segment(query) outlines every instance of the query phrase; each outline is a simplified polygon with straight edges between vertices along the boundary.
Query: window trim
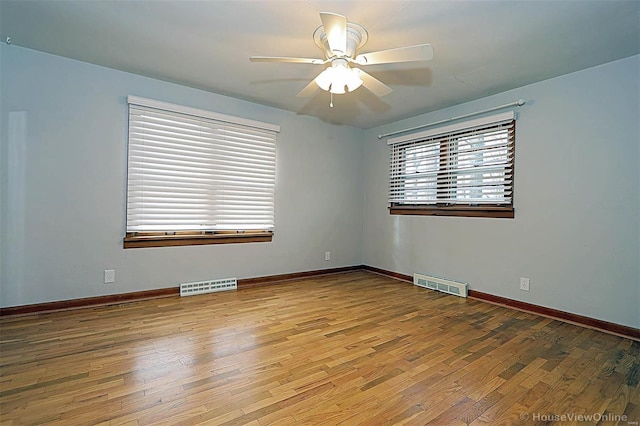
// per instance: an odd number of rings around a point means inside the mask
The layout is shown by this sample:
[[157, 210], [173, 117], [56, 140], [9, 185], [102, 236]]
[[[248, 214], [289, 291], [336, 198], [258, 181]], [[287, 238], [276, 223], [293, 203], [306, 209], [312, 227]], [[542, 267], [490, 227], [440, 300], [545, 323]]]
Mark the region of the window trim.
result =
[[205, 233], [186, 232], [166, 233], [127, 233], [123, 242], [123, 248], [127, 249], [132, 248], [167, 247], [197, 245], [224, 244], [243, 243], [266, 242], [272, 242], [273, 231], [221, 232]]
[[443, 206], [431, 206], [409, 205], [395, 206], [389, 206], [389, 213], [393, 215], [413, 215], [436, 216], [471, 217], [498, 218], [515, 218], [515, 209], [511, 206], [492, 205], [474, 206], [453, 206], [449, 205]]
[[[393, 215], [414, 215], [437, 216], [470, 217], [497, 218], [515, 218], [515, 212], [513, 204], [513, 195], [515, 168], [515, 126], [516, 114], [514, 110], [504, 113], [462, 122], [388, 139], [387, 144], [391, 146], [404, 143], [418, 142], [422, 139], [434, 139], [448, 134], [467, 130], [471, 131], [475, 128], [513, 122], [512, 153], [510, 168], [512, 194], [510, 198], [510, 203], [465, 204], [446, 203], [415, 204], [392, 202], [388, 202], [389, 213]], [[390, 166], [391, 179], [393, 179], [394, 168], [393, 157]], [[438, 181], [441, 180], [442, 169], [438, 168]], [[440, 143], [446, 145], [444, 138]], [[440, 155], [448, 156], [447, 152]]]
[[[192, 230], [160, 231], [135, 231], [125, 230], [125, 236], [123, 240], [123, 249], [136, 248], [184, 246], [193, 245], [228, 244], [263, 242], [272, 242], [274, 231], [270, 229], [244, 229]], [[192, 116], [198, 118], [214, 120], [219, 122], [272, 132], [276, 134], [280, 132], [280, 126], [272, 124], [214, 112], [130, 95], [127, 99], [127, 107], [133, 106], [156, 109], [172, 113]], [[127, 215], [128, 213], [129, 186], [127, 177], [126, 195], [127, 199]], [[127, 176], [129, 173], [129, 165], [127, 164]], [[130, 127], [130, 111], [128, 121]], [[126, 149], [129, 151], [129, 141]]]

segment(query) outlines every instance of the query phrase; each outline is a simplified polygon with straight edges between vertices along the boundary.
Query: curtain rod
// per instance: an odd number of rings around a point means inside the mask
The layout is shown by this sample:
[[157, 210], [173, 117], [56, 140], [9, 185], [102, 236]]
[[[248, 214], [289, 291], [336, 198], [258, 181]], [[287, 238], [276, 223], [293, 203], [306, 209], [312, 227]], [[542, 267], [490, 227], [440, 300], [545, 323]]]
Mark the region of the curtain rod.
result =
[[445, 123], [456, 120], [473, 116], [509, 107], [516, 106], [522, 106], [527, 102], [521, 98], [520, 100], [507, 104], [495, 107], [472, 113], [451, 118], [424, 125], [422, 125], [402, 130], [391, 132], [384, 134], [379, 134], [377, 139], [381, 139], [385, 137], [395, 135], [401, 133], [407, 132]]

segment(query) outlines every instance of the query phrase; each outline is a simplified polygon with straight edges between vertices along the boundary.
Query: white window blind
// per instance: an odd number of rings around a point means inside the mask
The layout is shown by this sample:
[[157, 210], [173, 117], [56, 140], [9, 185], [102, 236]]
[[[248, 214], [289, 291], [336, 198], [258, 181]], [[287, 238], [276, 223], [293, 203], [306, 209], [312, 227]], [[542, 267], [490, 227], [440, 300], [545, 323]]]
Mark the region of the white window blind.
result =
[[230, 117], [183, 107], [129, 97], [128, 195], [127, 200], [127, 232], [222, 231], [242, 231], [261, 230], [274, 231], [274, 217], [276, 134], [277, 126], [239, 119], [234, 123], [228, 121]]
[[513, 177], [515, 138], [515, 113], [509, 113], [410, 135], [391, 140], [389, 202], [391, 206], [448, 206], [511, 205], [513, 194]]

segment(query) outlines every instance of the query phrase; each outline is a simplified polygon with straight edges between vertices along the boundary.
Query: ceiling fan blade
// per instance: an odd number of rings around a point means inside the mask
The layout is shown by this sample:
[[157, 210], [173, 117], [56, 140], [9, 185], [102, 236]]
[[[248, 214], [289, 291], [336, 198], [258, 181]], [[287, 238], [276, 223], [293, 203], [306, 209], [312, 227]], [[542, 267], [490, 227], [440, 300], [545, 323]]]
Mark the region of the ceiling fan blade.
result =
[[360, 65], [365, 65], [391, 63], [432, 60], [433, 56], [433, 49], [430, 43], [418, 45], [398, 48], [367, 53], [358, 55], [354, 60]]
[[363, 86], [372, 92], [376, 95], [381, 97], [386, 95], [392, 92], [391, 88], [383, 83], [379, 80], [367, 73], [357, 68], [354, 68], [358, 73], [363, 82]]
[[316, 80], [313, 80], [295, 96], [300, 97], [309, 97], [313, 95], [318, 89], [318, 87], [315, 81]]
[[347, 20], [345, 16], [326, 12], [321, 12], [320, 15], [326, 35], [329, 48], [337, 55], [342, 55], [346, 54], [347, 44]]
[[250, 59], [251, 62], [269, 62], [292, 63], [298, 63], [315, 64], [319, 65], [325, 63], [325, 61], [321, 59], [306, 58], [286, 57], [278, 57], [256, 56], [251, 56]]

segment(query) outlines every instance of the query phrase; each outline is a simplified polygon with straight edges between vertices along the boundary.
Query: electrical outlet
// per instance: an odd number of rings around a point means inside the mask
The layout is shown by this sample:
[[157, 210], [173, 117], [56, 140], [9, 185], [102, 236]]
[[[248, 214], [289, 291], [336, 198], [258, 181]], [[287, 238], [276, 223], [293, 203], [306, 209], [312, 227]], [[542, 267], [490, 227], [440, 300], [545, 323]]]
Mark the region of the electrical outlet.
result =
[[521, 276], [520, 281], [520, 290], [526, 291], [530, 291], [530, 282], [529, 278], [522, 278]]
[[331, 257], [331, 253], [328, 251], [326, 251], [325, 254], [325, 261], [330, 261]]
[[115, 281], [115, 270], [104, 270], [104, 283], [114, 283]]

